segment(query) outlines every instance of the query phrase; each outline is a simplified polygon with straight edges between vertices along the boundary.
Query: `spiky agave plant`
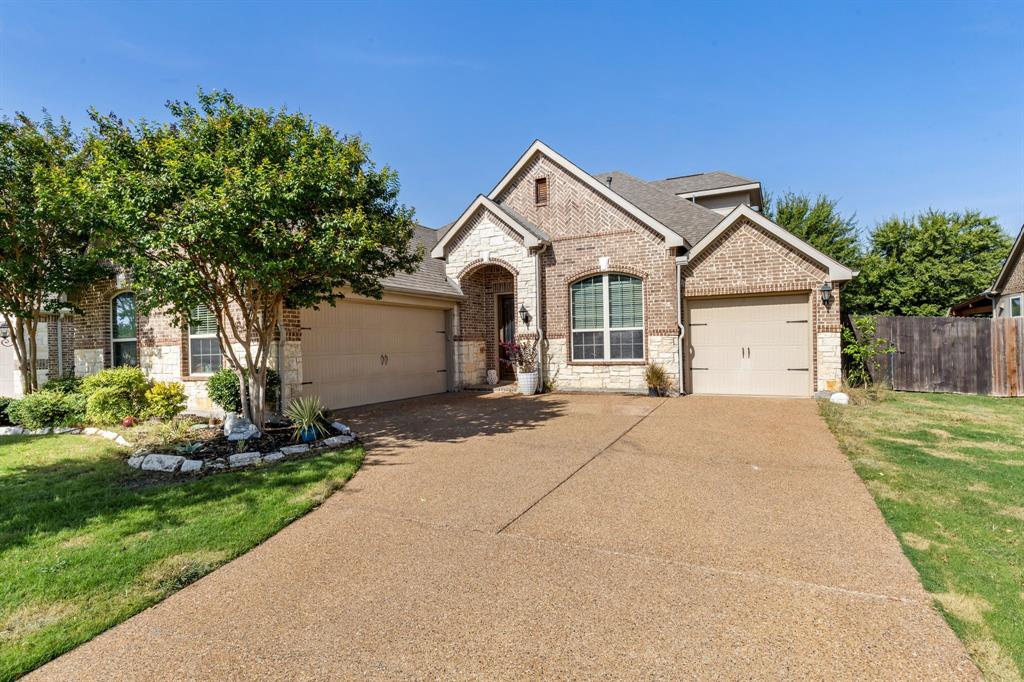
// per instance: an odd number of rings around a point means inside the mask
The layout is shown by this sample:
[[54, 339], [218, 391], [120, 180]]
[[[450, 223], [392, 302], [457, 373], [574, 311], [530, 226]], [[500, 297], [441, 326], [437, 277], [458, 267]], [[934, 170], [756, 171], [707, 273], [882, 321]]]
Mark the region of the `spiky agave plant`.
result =
[[315, 439], [317, 435], [324, 435], [328, 433], [327, 423], [324, 417], [324, 408], [318, 396], [305, 396], [292, 400], [285, 412], [285, 416], [292, 422], [294, 430], [293, 436], [295, 440], [302, 440], [307, 441]]

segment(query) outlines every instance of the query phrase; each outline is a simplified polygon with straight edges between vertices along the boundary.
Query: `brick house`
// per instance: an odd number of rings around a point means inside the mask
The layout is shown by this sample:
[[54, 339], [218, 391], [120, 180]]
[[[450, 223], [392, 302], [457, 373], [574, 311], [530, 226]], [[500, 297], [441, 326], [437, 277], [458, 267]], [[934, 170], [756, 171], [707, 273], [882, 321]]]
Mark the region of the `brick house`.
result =
[[993, 305], [993, 317], [1024, 317], [1024, 226], [1022, 226], [999, 273], [990, 290], [985, 295], [991, 298]]
[[[856, 274], [760, 215], [761, 183], [718, 171], [647, 182], [618, 171], [590, 175], [540, 141], [534, 142], [487, 195], [478, 195], [454, 222], [438, 231], [417, 227], [415, 239], [426, 255], [417, 273], [390, 278], [381, 301], [349, 296], [336, 306], [314, 310], [286, 310], [270, 365], [281, 368], [284, 401], [301, 394], [316, 394], [331, 408], [438, 393], [485, 383], [489, 369], [508, 381], [515, 376], [501, 360], [500, 340], [528, 337], [541, 341], [542, 379], [557, 390], [647, 391], [643, 376], [647, 363], [663, 365], [678, 392], [808, 396], [815, 390], [835, 387], [841, 380], [839, 304], [840, 288]], [[84, 374], [117, 364], [138, 364], [153, 378], [184, 382], [192, 410], [211, 410], [204, 381], [222, 362], [210, 316], [195, 310], [196, 328], [180, 329], [165, 315], [136, 316], [130, 280], [122, 275], [84, 290], [75, 301], [86, 313], [49, 325], [48, 374]]]

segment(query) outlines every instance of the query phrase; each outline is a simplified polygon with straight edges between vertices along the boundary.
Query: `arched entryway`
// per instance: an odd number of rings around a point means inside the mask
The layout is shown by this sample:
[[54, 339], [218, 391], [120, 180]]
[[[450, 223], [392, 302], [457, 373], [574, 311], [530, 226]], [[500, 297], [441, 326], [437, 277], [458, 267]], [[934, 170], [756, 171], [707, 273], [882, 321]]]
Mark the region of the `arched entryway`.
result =
[[503, 354], [500, 343], [515, 339], [519, 302], [516, 295], [516, 273], [509, 265], [492, 261], [475, 264], [465, 271], [458, 280], [466, 298], [460, 305], [460, 341], [475, 342], [483, 355], [484, 377], [487, 370], [495, 370], [502, 381], [512, 381], [516, 378], [513, 368], [502, 362]]

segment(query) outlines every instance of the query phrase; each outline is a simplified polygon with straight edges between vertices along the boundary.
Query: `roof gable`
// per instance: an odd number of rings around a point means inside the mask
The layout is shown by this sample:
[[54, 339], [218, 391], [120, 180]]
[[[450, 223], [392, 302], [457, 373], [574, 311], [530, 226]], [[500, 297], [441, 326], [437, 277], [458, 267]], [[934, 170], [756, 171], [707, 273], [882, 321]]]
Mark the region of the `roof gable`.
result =
[[438, 240], [431, 251], [431, 256], [435, 258], [444, 258], [446, 247], [461, 230], [479, 209], [484, 208], [506, 223], [510, 228], [521, 236], [525, 247], [529, 248], [541, 245], [550, 241], [544, 231], [513, 211], [496, 203], [489, 198], [479, 194], [455, 222], [448, 227]]
[[688, 245], [684, 237], [638, 206], [612, 190], [539, 140], [535, 140], [486, 197], [494, 202], [519, 174], [521, 170], [531, 162], [536, 155], [541, 154], [559, 166], [581, 183], [663, 238], [667, 247]]
[[715, 241], [727, 229], [742, 219], [748, 220], [766, 231], [815, 262], [819, 263], [827, 269], [830, 279], [834, 281], [847, 281], [855, 276], [856, 272], [838, 262], [769, 219], [745, 205], [740, 205], [722, 219], [720, 223], [700, 240], [687, 254], [690, 259], [694, 258]]

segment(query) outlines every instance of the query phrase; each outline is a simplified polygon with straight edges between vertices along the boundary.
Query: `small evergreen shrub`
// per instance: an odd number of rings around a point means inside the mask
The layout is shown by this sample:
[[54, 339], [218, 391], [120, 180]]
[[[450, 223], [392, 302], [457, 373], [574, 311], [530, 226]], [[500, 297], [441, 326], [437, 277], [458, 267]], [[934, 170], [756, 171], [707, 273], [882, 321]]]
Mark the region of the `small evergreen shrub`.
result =
[[80, 393], [82, 389], [82, 379], [80, 378], [71, 376], [50, 380], [40, 388], [40, 391], [52, 392], [66, 394]]
[[172, 419], [186, 409], [187, 397], [183, 385], [177, 382], [162, 382], [158, 381], [153, 383], [152, 387], [146, 392], [145, 397], [147, 405], [146, 414], [166, 421]]
[[74, 426], [84, 422], [86, 410], [85, 398], [80, 394], [65, 394], [47, 391], [40, 391], [10, 402], [7, 408], [7, 414], [11, 422], [26, 429], [38, 429], [48, 427]]
[[90, 424], [105, 425], [120, 423], [126, 418], [137, 414], [136, 405], [128, 394], [122, 388], [107, 386], [92, 390], [87, 399], [86, 412], [86, 419]]
[[[211, 375], [207, 382], [207, 388], [208, 396], [212, 402], [227, 412], [241, 412], [240, 388], [237, 376], [234, 371], [228, 368], [224, 368]], [[280, 391], [280, 376], [275, 370], [267, 368], [266, 405], [272, 407], [276, 405]]]
[[[141, 369], [133, 367], [119, 367], [106, 369], [84, 378], [81, 389], [91, 405], [93, 396], [99, 391], [109, 389], [102, 398], [96, 401], [97, 418], [102, 414], [103, 421], [96, 422], [106, 424], [120, 421], [127, 416], [139, 416], [146, 411], [146, 393], [149, 389], [150, 385]], [[116, 419], [110, 420], [109, 415], [115, 412], [120, 415]], [[91, 414], [87, 410], [87, 416], [92, 420]]]

